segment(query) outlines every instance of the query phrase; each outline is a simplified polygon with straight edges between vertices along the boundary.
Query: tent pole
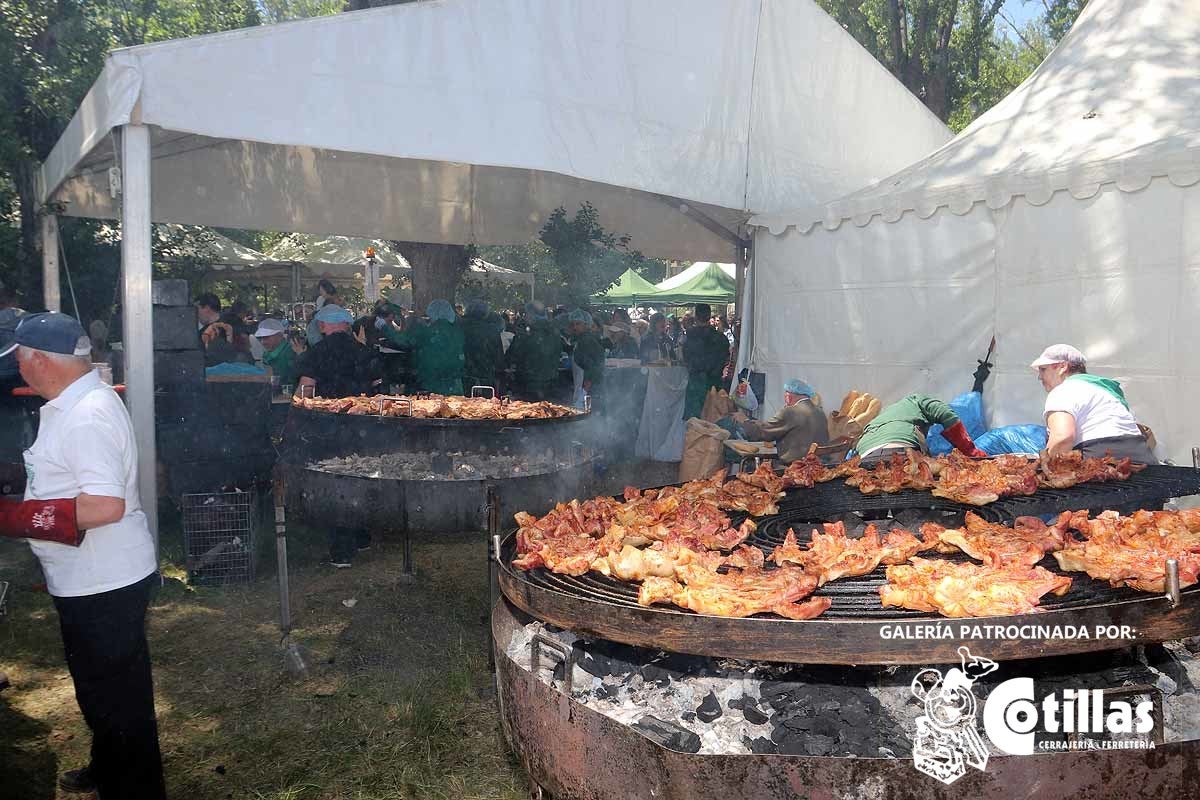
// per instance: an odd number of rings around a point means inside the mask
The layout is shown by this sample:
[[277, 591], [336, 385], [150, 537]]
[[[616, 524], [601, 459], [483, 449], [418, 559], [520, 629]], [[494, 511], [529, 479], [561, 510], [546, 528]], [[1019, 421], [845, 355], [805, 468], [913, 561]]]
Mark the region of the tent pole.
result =
[[740, 242], [735, 248], [736, 259], [735, 260], [735, 276], [736, 284], [734, 302], [735, 306], [734, 313], [734, 317], [739, 317], [744, 311], [744, 303], [743, 298], [745, 283], [745, 275], [748, 257], [748, 247]]
[[47, 214], [42, 217], [42, 255], [43, 277], [43, 300], [45, 308], [50, 311], [61, 311], [60, 286], [59, 255], [59, 232], [57, 216], [53, 214]]
[[122, 237], [121, 241], [123, 333], [126, 395], [136, 439], [141, 503], [158, 551], [157, 488], [154, 393], [154, 363], [151, 294], [152, 272], [151, 249], [151, 159], [149, 130], [144, 124], [122, 125], [121, 146], [122, 187], [121, 204]]

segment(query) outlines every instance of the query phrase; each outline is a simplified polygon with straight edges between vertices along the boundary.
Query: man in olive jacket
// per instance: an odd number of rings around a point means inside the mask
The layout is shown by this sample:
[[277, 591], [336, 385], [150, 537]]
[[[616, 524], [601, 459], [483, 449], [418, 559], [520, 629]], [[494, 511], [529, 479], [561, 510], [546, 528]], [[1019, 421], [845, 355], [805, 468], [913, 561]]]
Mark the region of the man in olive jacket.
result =
[[744, 434], [750, 441], [777, 441], [778, 459], [785, 464], [803, 458], [813, 444], [824, 445], [828, 442], [828, 426], [824, 411], [812, 402], [814, 390], [803, 381], [793, 379], [784, 384], [784, 407], [767, 422], [748, 420], [742, 413], [734, 416], [741, 422]]

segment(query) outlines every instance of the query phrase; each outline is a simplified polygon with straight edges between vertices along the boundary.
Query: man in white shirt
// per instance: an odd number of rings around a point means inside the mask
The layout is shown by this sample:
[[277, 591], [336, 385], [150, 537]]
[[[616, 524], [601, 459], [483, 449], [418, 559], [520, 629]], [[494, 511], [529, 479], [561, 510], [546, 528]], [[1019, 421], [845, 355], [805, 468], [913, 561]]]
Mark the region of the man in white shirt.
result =
[[77, 547], [54, 541], [29, 541], [39, 561], [58, 614], [68, 668], [73, 678], [78, 704], [93, 735], [90, 766], [63, 774], [59, 786], [70, 791], [98, 791], [101, 800], [154, 800], [165, 797], [154, 705], [150, 658], [145, 632], [145, 616], [152, 588], [158, 582], [155, 546], [139, 501], [135, 440], [129, 415], [113, 389], [103, 383], [89, 362], [91, 344], [78, 322], [65, 314], [49, 313], [27, 316], [16, 329], [14, 342], [0, 349], [0, 354], [16, 351], [20, 371], [27, 384], [48, 402], [42, 407], [38, 438], [24, 455], [27, 474], [26, 502], [73, 498], [78, 528], [87, 532]]
[[1075, 449], [1090, 457], [1102, 457], [1108, 453], [1118, 458], [1130, 457], [1135, 463], [1158, 464], [1132, 412], [1118, 381], [1087, 374], [1085, 356], [1077, 349], [1065, 343], [1049, 346], [1031, 365], [1048, 394], [1044, 414], [1048, 431], [1047, 454], [1055, 455]]

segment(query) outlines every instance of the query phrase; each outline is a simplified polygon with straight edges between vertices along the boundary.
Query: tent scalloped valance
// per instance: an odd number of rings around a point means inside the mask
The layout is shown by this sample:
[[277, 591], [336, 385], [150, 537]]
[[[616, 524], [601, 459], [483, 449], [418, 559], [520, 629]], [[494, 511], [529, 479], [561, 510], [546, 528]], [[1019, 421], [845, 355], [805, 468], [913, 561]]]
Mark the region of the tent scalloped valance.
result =
[[922, 219], [929, 219], [943, 208], [958, 216], [968, 214], [977, 203], [985, 203], [990, 210], [1003, 209], [1017, 196], [1034, 206], [1046, 205], [1057, 192], [1067, 191], [1077, 200], [1087, 200], [1097, 195], [1105, 185], [1115, 185], [1121, 192], [1132, 193], [1142, 191], [1155, 179], [1167, 179], [1175, 186], [1185, 188], [1200, 183], [1200, 145], [1167, 154], [1082, 165], [1035, 175], [1004, 175], [971, 185], [924, 191], [901, 191], [885, 198], [883, 203], [877, 196], [857, 203], [854, 196], [827, 204], [821, 211], [788, 215], [759, 215], [748, 221], [751, 226], [764, 228], [777, 237], [792, 228], [805, 235], [819, 226], [829, 231], [836, 231], [848, 220], [858, 227], [865, 227], [877, 218], [889, 224], [897, 222], [910, 212]]

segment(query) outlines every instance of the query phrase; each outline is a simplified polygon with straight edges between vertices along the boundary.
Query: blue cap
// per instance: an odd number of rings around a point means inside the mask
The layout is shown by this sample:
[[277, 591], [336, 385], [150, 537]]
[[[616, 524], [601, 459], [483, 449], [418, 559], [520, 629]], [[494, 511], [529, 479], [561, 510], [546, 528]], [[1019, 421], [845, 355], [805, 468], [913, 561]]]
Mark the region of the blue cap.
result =
[[429, 303], [426, 309], [426, 314], [431, 320], [436, 321], [440, 320], [454, 323], [457, 317], [453, 307], [446, 299], [435, 299]]
[[314, 315], [317, 322], [331, 324], [345, 323], [349, 324], [354, 322], [351, 314], [339, 305], [327, 303]]
[[783, 388], [785, 392], [797, 395], [813, 396], [815, 393], [810, 385], [798, 379], [793, 379], [786, 382]]
[[91, 341], [76, 318], [54, 311], [25, 316], [18, 325], [15, 332], [8, 342], [0, 342], [0, 356], [7, 355], [20, 346], [51, 353], [79, 356], [88, 356], [91, 352]]

